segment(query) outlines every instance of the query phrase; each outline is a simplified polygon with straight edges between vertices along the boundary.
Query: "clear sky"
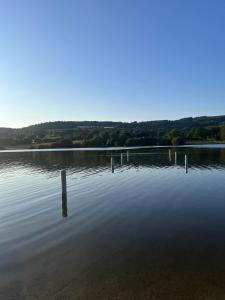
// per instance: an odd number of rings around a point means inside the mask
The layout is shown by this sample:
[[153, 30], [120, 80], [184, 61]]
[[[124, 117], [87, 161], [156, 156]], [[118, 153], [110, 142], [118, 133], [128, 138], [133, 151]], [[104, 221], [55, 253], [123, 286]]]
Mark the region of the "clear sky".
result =
[[174, 119], [190, 116], [225, 114], [225, 0], [0, 0], [0, 126], [19, 127], [39, 122], [59, 120], [120, 120], [124, 121], [164, 119]]

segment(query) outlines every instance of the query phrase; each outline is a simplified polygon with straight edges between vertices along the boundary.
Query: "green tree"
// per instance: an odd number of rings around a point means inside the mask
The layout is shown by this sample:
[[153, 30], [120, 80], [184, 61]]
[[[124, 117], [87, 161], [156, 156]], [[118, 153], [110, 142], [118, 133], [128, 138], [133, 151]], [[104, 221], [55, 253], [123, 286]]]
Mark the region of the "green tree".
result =
[[190, 139], [203, 140], [207, 138], [210, 134], [210, 131], [208, 129], [204, 128], [193, 128], [189, 131], [188, 138]]
[[183, 134], [180, 130], [176, 129], [173, 129], [171, 130], [165, 134], [164, 138], [170, 141], [172, 143], [170, 144], [176, 145], [180, 145], [184, 143]]
[[220, 129], [220, 138], [223, 142], [225, 139], [225, 125], [223, 125]]
[[172, 145], [176, 146], [181, 145], [185, 144], [184, 143], [184, 141], [182, 137], [178, 136], [174, 137], [171, 141]]

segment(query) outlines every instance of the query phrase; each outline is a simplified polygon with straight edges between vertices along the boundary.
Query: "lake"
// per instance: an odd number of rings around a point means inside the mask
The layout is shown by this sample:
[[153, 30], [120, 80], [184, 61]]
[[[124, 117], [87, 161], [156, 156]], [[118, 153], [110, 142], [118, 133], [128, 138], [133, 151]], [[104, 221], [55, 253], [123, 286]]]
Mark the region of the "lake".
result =
[[[87, 300], [128, 299], [172, 300], [176, 299], [217, 300], [225, 299], [225, 151], [224, 145], [210, 146], [170, 148], [156, 147], [141, 149], [129, 149], [129, 155], [125, 149], [110, 150], [76, 151], [54, 151], [0, 152], [0, 299], [6, 300], [49, 299], [83, 299]], [[60, 172], [64, 168], [67, 172], [67, 197], [62, 196]], [[184, 155], [188, 154], [188, 170], [184, 165]], [[114, 173], [111, 167], [111, 155], [114, 161]], [[175, 150], [178, 154], [175, 160]]]

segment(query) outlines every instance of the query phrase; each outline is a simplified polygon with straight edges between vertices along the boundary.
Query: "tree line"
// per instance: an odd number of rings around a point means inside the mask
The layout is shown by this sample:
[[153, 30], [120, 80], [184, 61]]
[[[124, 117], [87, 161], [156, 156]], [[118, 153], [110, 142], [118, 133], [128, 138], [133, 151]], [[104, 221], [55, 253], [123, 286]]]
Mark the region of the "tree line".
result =
[[4, 128], [0, 128], [0, 148], [3, 149], [9, 147], [15, 148], [19, 147], [42, 148], [80, 147], [108, 147], [131, 146], [171, 145], [178, 145], [194, 143], [200, 143], [225, 142], [225, 116], [218, 116], [214, 117], [186, 118], [174, 121], [163, 120], [159, 121], [135, 122], [126, 123], [120, 122], [101, 122], [95, 121], [73, 122], [65, 122], [61, 121], [57, 122], [50, 122], [34, 125], [19, 129]]
[[81, 147], [103, 147], [142, 146], [165, 145], [180, 145], [194, 143], [209, 142], [225, 142], [225, 125], [221, 126], [215, 126], [204, 128], [179, 129], [175, 128], [167, 130], [163, 129], [159, 129], [151, 130], [147, 129], [125, 128], [92, 128], [94, 127], [68, 129], [64, 130], [40, 130], [35, 132], [30, 132], [16, 133], [8, 135], [0, 136], [0, 148], [9, 147], [26, 146], [30, 148], [58, 148]]

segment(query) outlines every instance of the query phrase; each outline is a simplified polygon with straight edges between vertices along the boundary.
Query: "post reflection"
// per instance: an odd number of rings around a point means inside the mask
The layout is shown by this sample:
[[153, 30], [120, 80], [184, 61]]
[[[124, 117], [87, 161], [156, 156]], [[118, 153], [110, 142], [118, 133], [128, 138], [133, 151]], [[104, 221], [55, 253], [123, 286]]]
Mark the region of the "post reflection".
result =
[[111, 171], [113, 174], [115, 169], [114, 164], [114, 157], [111, 157]]
[[174, 164], [177, 165], [177, 152], [175, 150], [174, 157]]
[[123, 166], [123, 153], [121, 153], [121, 166]]
[[171, 148], [170, 150], [169, 148], [169, 162], [173, 161], [172, 160]]
[[129, 162], [129, 151], [127, 151], [127, 162]]
[[185, 153], [185, 172], [187, 175], [188, 171], [188, 157]]
[[65, 218], [68, 216], [67, 200], [67, 193], [62, 193], [62, 217]]

